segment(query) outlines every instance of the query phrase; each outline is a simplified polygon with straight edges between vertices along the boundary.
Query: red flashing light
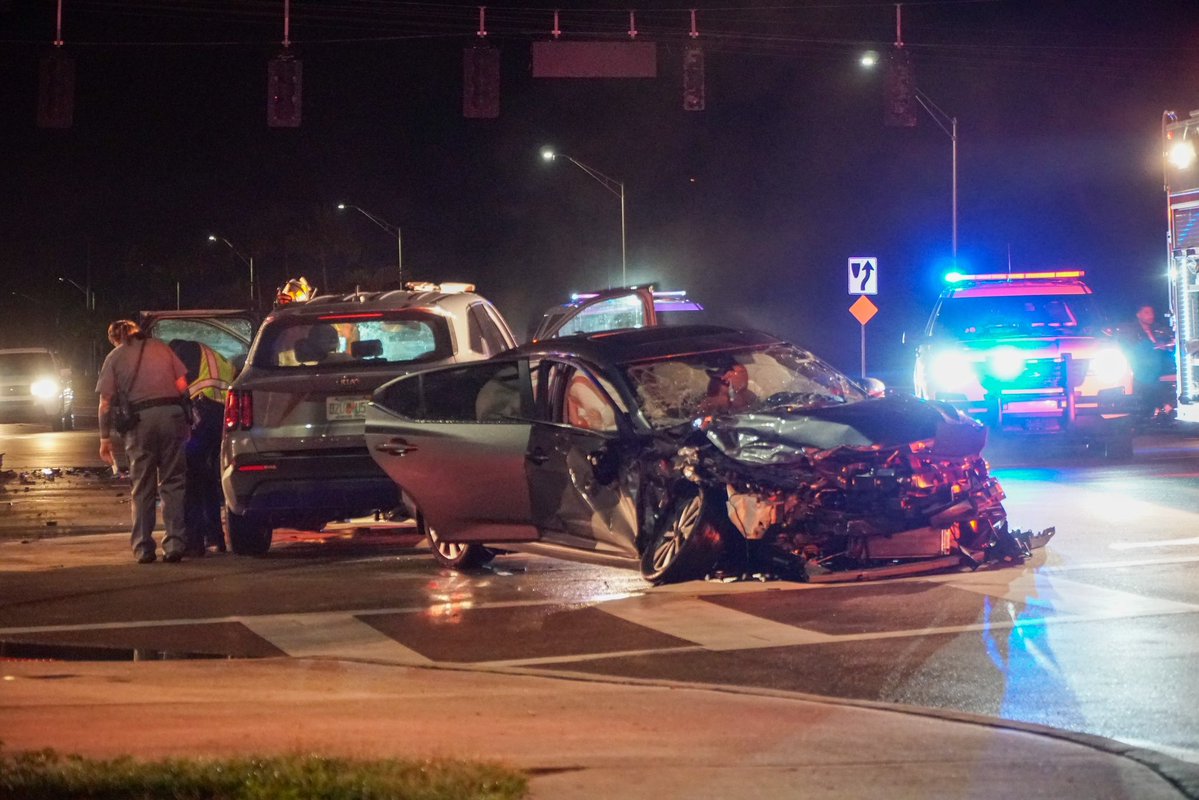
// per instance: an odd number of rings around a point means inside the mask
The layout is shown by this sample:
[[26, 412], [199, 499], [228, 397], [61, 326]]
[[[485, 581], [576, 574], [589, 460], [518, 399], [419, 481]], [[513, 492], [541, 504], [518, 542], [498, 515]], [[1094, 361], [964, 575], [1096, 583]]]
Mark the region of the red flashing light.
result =
[[1071, 279], [1082, 278], [1085, 274], [1085, 270], [1063, 270], [1057, 271], [1022, 272], [960, 275], [960, 281], [1003, 281], [1037, 279]]
[[277, 465], [273, 464], [246, 464], [237, 466], [237, 471], [242, 472], [261, 472], [277, 470]]

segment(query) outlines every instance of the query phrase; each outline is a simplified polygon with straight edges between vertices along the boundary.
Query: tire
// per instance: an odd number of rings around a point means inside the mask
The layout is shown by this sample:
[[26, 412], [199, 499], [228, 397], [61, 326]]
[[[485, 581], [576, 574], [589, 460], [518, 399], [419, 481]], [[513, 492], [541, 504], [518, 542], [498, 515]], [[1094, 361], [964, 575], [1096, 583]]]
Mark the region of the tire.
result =
[[418, 530], [423, 534], [429, 545], [434, 558], [439, 564], [447, 568], [463, 570], [476, 569], [490, 562], [495, 556], [495, 552], [478, 543], [452, 543], [441, 540], [434, 529], [427, 525], [422, 514], [417, 511], [416, 518]]
[[231, 550], [236, 555], [261, 556], [267, 553], [271, 545], [273, 530], [268, 524], [235, 513], [225, 507], [222, 512], [223, 527]]
[[715, 567], [724, 549], [724, 537], [714, 522], [713, 515], [701, 491], [675, 497], [672, 509], [658, 526], [642, 554], [641, 572], [645, 579], [656, 585], [702, 578]]

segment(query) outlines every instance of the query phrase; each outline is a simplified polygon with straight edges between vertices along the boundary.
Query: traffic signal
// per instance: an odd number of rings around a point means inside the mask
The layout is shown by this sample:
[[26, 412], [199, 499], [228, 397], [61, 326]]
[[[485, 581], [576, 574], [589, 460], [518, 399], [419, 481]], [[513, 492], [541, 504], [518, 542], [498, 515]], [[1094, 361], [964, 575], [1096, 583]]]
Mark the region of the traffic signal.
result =
[[463, 113], [465, 118], [492, 119], [499, 117], [500, 107], [500, 52], [498, 48], [482, 46], [464, 48], [463, 75]]
[[683, 107], [685, 111], [703, 111], [705, 107], [706, 96], [705, 87], [704, 53], [701, 45], [693, 42], [685, 47], [683, 55]]
[[302, 62], [285, 52], [268, 63], [268, 92], [267, 119], [269, 127], [299, 127], [301, 123], [302, 109]]
[[56, 50], [41, 59], [40, 66], [37, 123], [38, 127], [63, 129], [72, 127], [73, 115], [75, 78], [75, 64], [73, 59]]
[[917, 123], [915, 75], [912, 64], [907, 51], [901, 46], [895, 46], [889, 55], [885, 79], [885, 93], [884, 124], [891, 127], [915, 127]]

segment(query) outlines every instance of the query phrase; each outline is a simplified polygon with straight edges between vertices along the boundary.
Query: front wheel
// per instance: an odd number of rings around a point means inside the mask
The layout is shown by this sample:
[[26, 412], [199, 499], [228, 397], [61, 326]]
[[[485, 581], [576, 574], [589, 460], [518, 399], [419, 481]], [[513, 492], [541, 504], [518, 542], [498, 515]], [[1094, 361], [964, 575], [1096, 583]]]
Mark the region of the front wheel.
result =
[[266, 555], [271, 545], [273, 530], [268, 524], [235, 513], [224, 506], [222, 513], [223, 526], [232, 552], [238, 555], [257, 556]]
[[447, 542], [441, 539], [434, 529], [427, 524], [422, 514], [418, 512], [416, 518], [418, 529], [425, 537], [436, 561], [444, 567], [463, 570], [481, 567], [493, 559], [496, 553], [476, 542], [464, 543]]
[[723, 536], [717, 527], [702, 492], [697, 491], [676, 497], [671, 509], [659, 524], [642, 555], [641, 571], [644, 578], [655, 585], [695, 579], [704, 576], [716, 566], [724, 546]]

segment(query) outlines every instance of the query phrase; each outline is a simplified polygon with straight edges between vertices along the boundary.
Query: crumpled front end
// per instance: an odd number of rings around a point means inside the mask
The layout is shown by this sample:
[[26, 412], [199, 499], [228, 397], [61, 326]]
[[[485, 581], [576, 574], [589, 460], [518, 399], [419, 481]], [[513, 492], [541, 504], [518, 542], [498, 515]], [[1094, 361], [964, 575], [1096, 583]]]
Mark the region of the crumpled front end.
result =
[[[858, 419], [779, 415], [774, 419], [710, 420], [707, 445], [681, 450], [684, 475], [705, 486], [711, 497], [722, 499], [730, 526], [746, 540], [751, 568], [765, 562], [804, 569], [800, 577], [820, 579], [834, 574], [856, 579], [979, 564], [989, 560], [1022, 560], [1040, 540], [1008, 529], [1003, 491], [980, 454], [986, 430], [956, 412], [919, 401], [879, 401]], [[906, 442], [886, 441], [886, 435], [871, 435], [872, 426], [879, 431], [898, 431], [900, 438], [921, 433], [925, 437]], [[815, 447], [802, 442], [814, 440], [832, 447]]]

